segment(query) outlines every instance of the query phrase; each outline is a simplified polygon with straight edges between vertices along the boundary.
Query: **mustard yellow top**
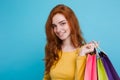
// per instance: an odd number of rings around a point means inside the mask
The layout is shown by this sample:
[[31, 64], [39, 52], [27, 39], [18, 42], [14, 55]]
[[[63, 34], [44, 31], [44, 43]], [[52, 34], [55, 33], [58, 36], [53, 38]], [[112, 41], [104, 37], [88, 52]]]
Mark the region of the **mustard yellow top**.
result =
[[71, 52], [62, 52], [62, 54], [59, 61], [58, 60], [57, 64], [52, 66], [49, 74], [45, 74], [43, 78], [43, 80], [84, 80], [85, 65], [86, 61], [86, 56], [78, 56], [78, 50], [75, 50]]

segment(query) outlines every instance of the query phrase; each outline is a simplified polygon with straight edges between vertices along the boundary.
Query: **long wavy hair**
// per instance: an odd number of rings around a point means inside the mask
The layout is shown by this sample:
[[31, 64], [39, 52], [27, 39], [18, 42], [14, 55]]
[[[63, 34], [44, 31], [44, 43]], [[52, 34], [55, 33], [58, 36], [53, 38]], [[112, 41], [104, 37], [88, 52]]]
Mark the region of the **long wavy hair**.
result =
[[51, 11], [49, 15], [45, 26], [46, 26], [46, 34], [47, 42], [45, 48], [45, 60], [44, 58], [45, 62], [45, 72], [48, 73], [50, 72], [50, 69], [52, 65], [53, 65], [56, 60], [56, 63], [59, 59], [59, 57], [58, 52], [61, 51], [62, 40], [59, 39], [55, 34], [53, 30], [52, 24], [52, 20], [53, 16], [57, 14], [58, 13], [63, 14], [66, 19], [67, 20], [70, 27], [71, 33], [71, 41], [76, 48], [81, 46], [86, 43], [82, 35], [82, 32], [81, 32], [79, 24], [77, 19], [73, 11], [69, 7], [62, 4], [58, 4], [60, 5], [55, 6]]

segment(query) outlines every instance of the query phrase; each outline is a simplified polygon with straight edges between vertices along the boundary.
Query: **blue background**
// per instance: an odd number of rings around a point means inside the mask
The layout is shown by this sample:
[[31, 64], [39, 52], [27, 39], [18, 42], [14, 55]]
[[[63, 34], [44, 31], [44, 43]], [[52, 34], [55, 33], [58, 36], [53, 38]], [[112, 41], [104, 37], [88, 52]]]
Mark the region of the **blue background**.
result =
[[81, 28], [84, 34], [84, 36], [87, 42], [90, 42], [91, 40], [95, 40], [100, 42], [100, 47], [107, 53], [113, 64], [119, 75], [120, 75], [120, 45], [120, 36], [119, 38], [120, 32], [120, 0], [68, 0], [42, 0], [0, 0], [0, 80], [42, 80], [44, 69], [44, 63], [42, 59], [44, 58], [44, 49], [46, 41], [45, 30], [45, 24], [50, 11], [56, 5], [62, 3], [72, 8], [78, 18], [79, 22], [80, 22]]

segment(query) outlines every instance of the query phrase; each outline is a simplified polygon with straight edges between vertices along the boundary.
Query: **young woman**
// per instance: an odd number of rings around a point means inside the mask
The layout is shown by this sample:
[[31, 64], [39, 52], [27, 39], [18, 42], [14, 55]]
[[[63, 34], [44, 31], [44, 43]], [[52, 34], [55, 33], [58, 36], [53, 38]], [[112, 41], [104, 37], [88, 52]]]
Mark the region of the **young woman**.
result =
[[46, 31], [47, 43], [45, 49], [45, 73], [43, 79], [44, 80], [84, 80], [84, 72], [85, 68], [86, 54], [89, 53], [93, 52], [95, 47], [97, 47], [98, 43], [96, 42], [94, 42], [86, 43], [82, 35], [78, 21], [74, 13], [69, 7], [62, 4], [58, 4], [60, 5], [55, 6], [50, 13], [50, 14], [46, 23]]

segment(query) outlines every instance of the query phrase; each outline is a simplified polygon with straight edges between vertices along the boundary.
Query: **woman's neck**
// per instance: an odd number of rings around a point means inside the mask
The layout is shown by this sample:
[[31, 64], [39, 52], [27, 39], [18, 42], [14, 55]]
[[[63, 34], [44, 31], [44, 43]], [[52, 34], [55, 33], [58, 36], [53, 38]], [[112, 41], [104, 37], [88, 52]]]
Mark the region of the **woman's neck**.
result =
[[76, 49], [73, 45], [70, 39], [66, 39], [68, 40], [64, 40], [62, 46], [62, 51], [72, 51]]

